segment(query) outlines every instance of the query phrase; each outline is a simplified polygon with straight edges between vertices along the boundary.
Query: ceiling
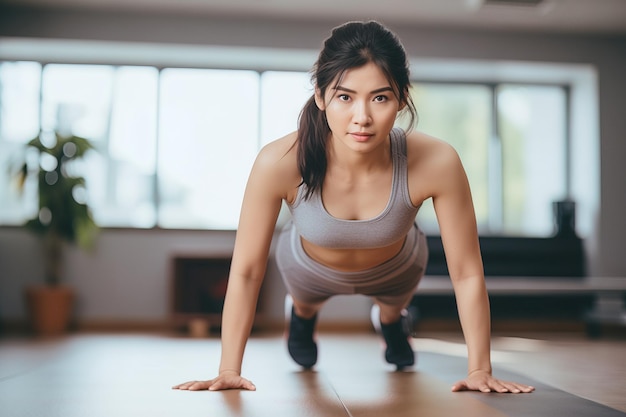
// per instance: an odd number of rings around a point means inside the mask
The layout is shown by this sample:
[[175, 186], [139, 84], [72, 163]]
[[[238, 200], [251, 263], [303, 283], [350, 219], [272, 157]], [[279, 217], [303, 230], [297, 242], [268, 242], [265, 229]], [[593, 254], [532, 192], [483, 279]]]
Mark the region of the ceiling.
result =
[[[145, 11], [153, 13], [169, 13], [219, 16], [237, 16], [245, 18], [256, 18], [290, 20], [325, 20], [340, 21], [370, 19], [380, 20], [388, 24], [409, 24], [435, 26], [443, 28], [471, 28], [547, 32], [614, 34], [626, 35], [626, 0], [3, 0], [4, 4], [43, 6], [47, 8], [75, 8], [93, 10], [124, 11]], [[523, 3], [539, 3], [531, 5]]]

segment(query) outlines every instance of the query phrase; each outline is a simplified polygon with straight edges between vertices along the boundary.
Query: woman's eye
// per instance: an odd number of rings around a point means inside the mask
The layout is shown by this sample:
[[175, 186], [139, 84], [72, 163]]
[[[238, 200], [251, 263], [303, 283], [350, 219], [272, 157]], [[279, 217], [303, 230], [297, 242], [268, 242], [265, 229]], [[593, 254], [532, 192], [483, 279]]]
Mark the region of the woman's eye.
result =
[[338, 95], [339, 100], [343, 101], [347, 101], [349, 100], [349, 96], [345, 94], [342, 94]]
[[379, 102], [384, 102], [388, 100], [387, 96], [381, 95], [380, 96], [376, 96], [374, 99], [374, 101]]

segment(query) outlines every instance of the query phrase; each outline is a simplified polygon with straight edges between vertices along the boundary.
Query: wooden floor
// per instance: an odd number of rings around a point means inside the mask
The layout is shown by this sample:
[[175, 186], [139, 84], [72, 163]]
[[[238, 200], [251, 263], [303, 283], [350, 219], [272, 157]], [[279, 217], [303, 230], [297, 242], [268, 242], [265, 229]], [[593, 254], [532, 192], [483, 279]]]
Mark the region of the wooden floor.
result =
[[257, 385], [257, 391], [195, 392], [172, 390], [170, 386], [192, 379], [209, 379], [218, 367], [220, 346], [217, 338], [194, 339], [179, 335], [141, 334], [75, 334], [56, 340], [0, 339], [0, 415], [8, 417], [137, 416], [209, 416], [214, 417], [247, 416], [311, 416], [399, 417], [406, 416], [555, 416], [559, 415], [604, 417], [626, 415], [626, 339], [587, 340], [583, 335], [535, 335], [531, 337], [510, 337], [494, 336], [493, 357], [496, 374], [536, 385], [538, 390], [531, 394], [506, 394], [450, 393], [450, 385], [465, 372], [465, 349], [458, 334], [428, 334], [412, 340], [418, 355], [418, 365], [411, 372], [396, 372], [382, 360], [382, 344], [377, 335], [368, 333], [344, 335], [325, 333], [319, 336], [320, 357], [315, 371], [301, 371], [288, 357], [282, 335], [253, 336], [248, 345], [243, 373]]

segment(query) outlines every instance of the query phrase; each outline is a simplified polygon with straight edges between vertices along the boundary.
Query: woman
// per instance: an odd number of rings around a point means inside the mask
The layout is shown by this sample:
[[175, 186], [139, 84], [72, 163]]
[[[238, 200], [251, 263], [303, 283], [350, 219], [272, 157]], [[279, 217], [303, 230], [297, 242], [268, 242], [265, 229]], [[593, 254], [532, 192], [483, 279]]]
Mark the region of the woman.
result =
[[446, 143], [418, 132], [406, 133], [393, 127], [400, 113], [408, 113], [411, 127], [417, 114], [409, 94], [410, 82], [405, 51], [395, 35], [377, 22], [351, 22], [335, 28], [325, 43], [314, 68], [315, 93], [303, 108], [297, 131], [267, 145], [260, 152], [251, 171], [243, 202], [223, 312], [221, 360], [218, 377], [207, 381], [189, 381], [173, 388], [190, 390], [255, 389], [253, 383], [240, 375], [244, 349], [252, 327], [257, 300], [278, 215], [283, 201], [287, 202], [293, 218], [280, 235], [276, 252], [277, 262], [293, 304], [288, 341], [289, 354], [304, 368], [311, 368], [317, 360], [317, 348], [313, 335], [317, 313], [325, 301], [333, 295], [358, 293], [370, 296], [377, 306], [381, 330], [386, 343], [385, 359], [400, 368], [414, 364], [414, 354], [403, 326], [403, 314], [424, 272], [427, 255], [425, 238], [415, 224], [415, 216], [423, 201], [432, 197], [458, 305], [459, 315], [468, 348], [468, 376], [453, 386], [453, 391], [470, 390], [505, 392], [531, 392], [533, 387], [494, 378], [491, 371], [489, 306], [470, 190], [463, 167], [454, 149]]

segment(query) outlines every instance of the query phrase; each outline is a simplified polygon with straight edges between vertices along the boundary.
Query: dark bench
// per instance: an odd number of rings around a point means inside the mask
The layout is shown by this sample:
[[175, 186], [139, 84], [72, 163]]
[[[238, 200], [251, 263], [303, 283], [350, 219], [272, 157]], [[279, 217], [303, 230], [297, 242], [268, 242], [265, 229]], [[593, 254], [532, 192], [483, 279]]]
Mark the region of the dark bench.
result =
[[[542, 238], [479, 236], [485, 274], [487, 276], [518, 276], [529, 277], [533, 276], [544, 277], [584, 277], [586, 273], [586, 266], [583, 240], [575, 236]], [[442, 242], [440, 236], [427, 236], [429, 251], [429, 260], [426, 275], [448, 275], [447, 267]]]
[[[525, 317], [540, 317], [542, 311], [532, 310], [540, 305], [536, 300], [546, 300], [546, 308], [557, 311], [560, 316], [580, 313], [580, 318], [587, 324], [587, 331], [590, 336], [599, 336], [603, 324], [626, 326], [626, 277], [510, 277], [502, 277], [486, 276], [485, 280], [492, 305], [492, 315], [501, 314], [507, 307]], [[435, 300], [433, 304], [449, 309], [454, 302], [452, 282], [448, 276], [437, 276], [427, 275], [422, 280], [414, 298], [414, 304], [421, 311], [428, 306], [427, 298]], [[447, 300], [448, 306], [443, 305], [442, 300]], [[498, 298], [505, 303], [498, 304]]]
[[[626, 325], [625, 297], [626, 293], [626, 277], [587, 277], [583, 241], [575, 235], [541, 238], [480, 236], [480, 243], [487, 286], [490, 297], [492, 317], [508, 319], [579, 319], [586, 323], [588, 333], [592, 336], [599, 334], [602, 324]], [[457, 314], [453, 291], [448, 272], [442, 243], [439, 236], [428, 236], [429, 262], [426, 273], [414, 297], [413, 306], [419, 309], [421, 318], [453, 318]]]

